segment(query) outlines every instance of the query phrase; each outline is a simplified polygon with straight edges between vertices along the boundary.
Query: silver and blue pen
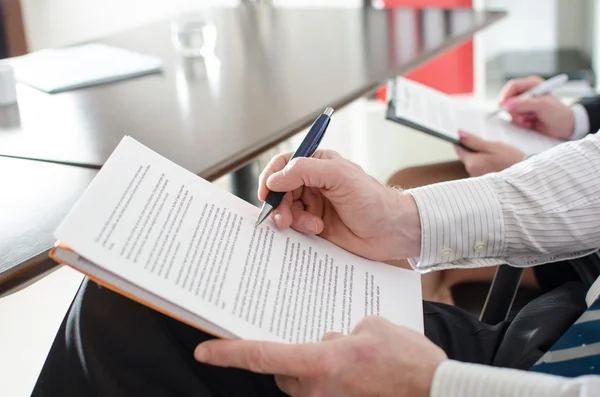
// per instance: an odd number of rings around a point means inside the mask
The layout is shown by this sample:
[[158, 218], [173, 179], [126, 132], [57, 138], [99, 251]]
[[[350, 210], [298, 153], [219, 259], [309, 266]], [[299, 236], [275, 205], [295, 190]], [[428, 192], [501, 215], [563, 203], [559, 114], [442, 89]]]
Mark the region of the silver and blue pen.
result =
[[[332, 115], [334, 110], [328, 106], [323, 113], [318, 116], [309, 130], [306, 136], [298, 148], [289, 160], [300, 157], [312, 157], [319, 145], [329, 124]], [[259, 226], [280, 204], [286, 192], [276, 192], [270, 191], [267, 196], [263, 204], [257, 221], [255, 226]]]

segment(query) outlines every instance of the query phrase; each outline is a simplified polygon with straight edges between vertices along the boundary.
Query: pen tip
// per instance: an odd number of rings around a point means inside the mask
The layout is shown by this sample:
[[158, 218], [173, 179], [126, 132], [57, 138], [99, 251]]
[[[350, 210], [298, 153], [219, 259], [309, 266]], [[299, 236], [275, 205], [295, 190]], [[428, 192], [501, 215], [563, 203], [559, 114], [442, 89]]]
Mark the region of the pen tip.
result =
[[269, 215], [273, 210], [274, 208], [269, 204], [265, 202], [262, 207], [261, 210], [260, 214], [256, 222], [255, 227], [258, 227]]

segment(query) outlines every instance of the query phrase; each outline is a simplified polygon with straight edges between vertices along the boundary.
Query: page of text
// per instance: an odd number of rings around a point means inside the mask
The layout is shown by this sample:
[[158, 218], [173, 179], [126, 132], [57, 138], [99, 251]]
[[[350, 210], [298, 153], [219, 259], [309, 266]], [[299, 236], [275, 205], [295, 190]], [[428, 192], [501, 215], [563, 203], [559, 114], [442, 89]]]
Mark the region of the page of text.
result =
[[349, 333], [358, 321], [367, 315], [379, 315], [422, 332], [422, 311], [419, 277], [416, 273], [360, 258], [318, 237], [302, 235], [292, 230], [279, 231], [269, 219], [255, 229], [258, 209], [179, 167], [130, 138], [125, 138], [56, 232], [56, 237], [84, 257], [109, 271], [190, 311], [241, 337], [294, 342], [317, 341], [328, 331]]

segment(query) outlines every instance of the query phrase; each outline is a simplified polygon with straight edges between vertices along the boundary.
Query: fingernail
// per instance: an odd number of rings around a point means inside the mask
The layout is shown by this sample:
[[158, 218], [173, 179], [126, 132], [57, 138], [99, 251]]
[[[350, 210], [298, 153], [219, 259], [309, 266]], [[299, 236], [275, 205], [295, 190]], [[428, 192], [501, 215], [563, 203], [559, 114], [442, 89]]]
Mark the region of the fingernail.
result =
[[532, 126], [532, 122], [530, 121], [525, 121], [522, 125], [527, 128], [531, 128]]
[[469, 134], [464, 130], [459, 128], [458, 133], [460, 139], [464, 139], [468, 138]]
[[504, 107], [508, 110], [513, 110], [515, 106], [515, 102], [513, 100], [509, 100], [505, 102]]
[[280, 213], [276, 213], [274, 216], [274, 221], [278, 227], [282, 227], [281, 226], [282, 217]]
[[309, 221], [307, 225], [308, 230], [313, 233], [317, 233], [318, 229], [317, 230], [317, 225], [315, 221]]
[[205, 361], [207, 360], [209, 356], [208, 351], [204, 346], [200, 345], [195, 349], [194, 356], [197, 361]]
[[536, 118], [536, 114], [531, 112], [530, 112], [526, 115], [525, 119], [531, 121], [532, 121]]

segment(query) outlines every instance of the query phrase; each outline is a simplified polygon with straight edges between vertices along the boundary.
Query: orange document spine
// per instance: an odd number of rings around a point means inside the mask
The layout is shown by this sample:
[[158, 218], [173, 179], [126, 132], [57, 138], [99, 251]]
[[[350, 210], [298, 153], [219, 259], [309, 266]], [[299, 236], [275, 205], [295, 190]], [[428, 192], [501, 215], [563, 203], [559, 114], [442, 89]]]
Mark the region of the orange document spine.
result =
[[49, 257], [59, 264], [65, 265], [70, 267], [83, 274], [91, 280], [96, 283], [114, 292], [143, 305], [149, 308], [183, 323], [218, 338], [223, 338], [220, 336], [214, 334], [176, 316], [154, 305], [117, 288], [104, 281], [90, 275], [59, 259], [55, 255], [55, 251], [59, 248], [73, 252], [75, 252], [65, 245], [59, 242], [50, 250]]

